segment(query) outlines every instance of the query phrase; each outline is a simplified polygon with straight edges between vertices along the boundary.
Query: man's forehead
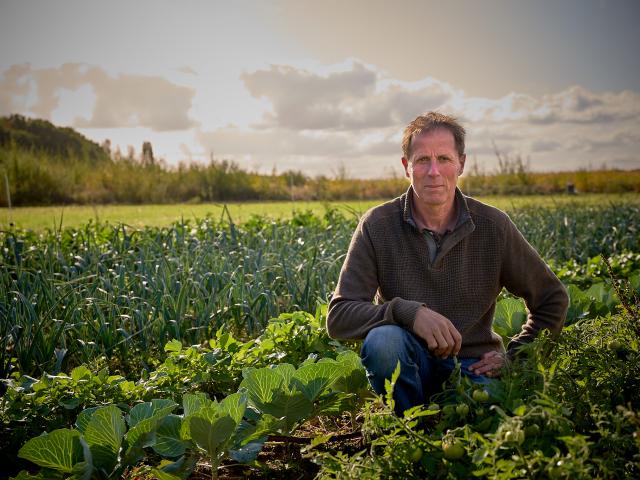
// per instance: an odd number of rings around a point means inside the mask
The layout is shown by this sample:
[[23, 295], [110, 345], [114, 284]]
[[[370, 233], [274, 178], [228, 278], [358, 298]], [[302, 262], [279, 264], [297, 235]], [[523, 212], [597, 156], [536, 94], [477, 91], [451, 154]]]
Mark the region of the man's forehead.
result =
[[417, 132], [412, 136], [411, 148], [412, 146], [412, 155], [416, 153], [419, 150], [430, 150], [434, 149], [441, 150], [455, 150], [455, 140], [453, 134], [447, 129], [441, 127], [425, 131]]
[[440, 126], [430, 128], [416, 131], [412, 134], [412, 140], [422, 137], [445, 137], [451, 139], [451, 141], [455, 143], [454, 135], [448, 128]]

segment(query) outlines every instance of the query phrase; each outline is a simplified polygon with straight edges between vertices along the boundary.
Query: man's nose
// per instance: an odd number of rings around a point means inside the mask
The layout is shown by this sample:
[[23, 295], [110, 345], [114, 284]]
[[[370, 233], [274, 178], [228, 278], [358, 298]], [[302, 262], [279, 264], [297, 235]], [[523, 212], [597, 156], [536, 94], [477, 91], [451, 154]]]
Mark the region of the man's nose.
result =
[[428, 172], [427, 172], [429, 176], [435, 176], [439, 175], [438, 161], [433, 161], [431, 163], [430, 161]]

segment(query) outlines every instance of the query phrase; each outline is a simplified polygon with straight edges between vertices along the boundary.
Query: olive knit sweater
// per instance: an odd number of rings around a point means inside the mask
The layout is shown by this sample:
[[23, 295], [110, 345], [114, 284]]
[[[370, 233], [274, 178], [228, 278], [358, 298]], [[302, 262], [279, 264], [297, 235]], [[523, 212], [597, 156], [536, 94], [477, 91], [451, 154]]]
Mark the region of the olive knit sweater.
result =
[[508, 345], [509, 354], [519, 345], [532, 341], [539, 330], [548, 329], [556, 336], [562, 328], [568, 305], [568, 298], [565, 288], [504, 212], [466, 196], [456, 189], [457, 202], [470, 214], [444, 240], [434, 261], [430, 262], [426, 239], [411, 220], [411, 199], [412, 187], [402, 196], [368, 211], [361, 219], [354, 233], [328, 312], [327, 327], [330, 337], [341, 339], [363, 339], [371, 329], [381, 325], [396, 324], [412, 331], [417, 309], [424, 305], [447, 317], [462, 335], [461, 357], [478, 357], [491, 350], [504, 351], [500, 336], [491, 330], [497, 295], [503, 288], [524, 299], [530, 313], [521, 331]]

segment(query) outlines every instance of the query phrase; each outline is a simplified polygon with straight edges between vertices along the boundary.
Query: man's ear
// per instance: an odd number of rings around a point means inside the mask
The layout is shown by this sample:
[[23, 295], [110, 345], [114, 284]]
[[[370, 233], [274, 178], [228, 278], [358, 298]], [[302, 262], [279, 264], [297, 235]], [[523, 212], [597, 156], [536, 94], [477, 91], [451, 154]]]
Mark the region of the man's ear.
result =
[[458, 176], [462, 175], [462, 172], [463, 174], [466, 158], [466, 154], [463, 154], [459, 156], [460, 167], [458, 172]]
[[401, 161], [403, 166], [405, 170], [405, 174], [407, 178], [410, 178], [409, 169], [409, 165], [408, 160], [404, 157], [402, 157]]

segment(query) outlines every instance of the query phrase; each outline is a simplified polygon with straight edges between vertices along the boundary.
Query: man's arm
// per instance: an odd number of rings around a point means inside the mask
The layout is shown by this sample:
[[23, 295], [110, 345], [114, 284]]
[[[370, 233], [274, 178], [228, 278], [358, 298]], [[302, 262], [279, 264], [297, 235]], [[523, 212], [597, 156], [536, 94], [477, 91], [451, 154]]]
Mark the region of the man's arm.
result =
[[536, 251], [526, 240], [510, 220], [506, 224], [501, 275], [502, 284], [513, 294], [523, 298], [530, 313], [520, 333], [509, 342], [507, 352], [511, 357], [514, 353], [518, 346], [532, 342], [540, 330], [545, 329], [549, 330], [553, 336], [557, 337], [563, 327], [569, 303], [567, 292], [564, 286]]
[[397, 297], [380, 305], [376, 305], [372, 303], [379, 286], [376, 253], [369, 234], [367, 221], [362, 220], [354, 233], [338, 282], [335, 292], [330, 303], [327, 319], [327, 329], [330, 337], [340, 339], [363, 339], [370, 330], [381, 325], [394, 324], [406, 328], [425, 340], [429, 349], [442, 358], [458, 354], [461, 346], [461, 335], [449, 320], [420, 302], [407, 300]]
[[[519, 346], [531, 342], [542, 328], [549, 330], [553, 336], [558, 336], [564, 324], [569, 301], [566, 289], [533, 247], [526, 240], [509, 218], [504, 232], [503, 257], [501, 276], [501, 283], [512, 293], [524, 299], [530, 314], [520, 333], [508, 343], [506, 357], [513, 358]], [[476, 374], [494, 377], [499, 375], [506, 359], [503, 353], [491, 351], [484, 354], [478, 361], [468, 368]]]
[[329, 306], [327, 321], [327, 329], [330, 336], [337, 339], [361, 339], [365, 337], [369, 330], [378, 326], [392, 324], [400, 325], [411, 330], [418, 310], [423, 305], [419, 302], [395, 298], [380, 305], [376, 305], [372, 303], [379, 286], [376, 253], [369, 234], [369, 227], [365, 216], [359, 223], [353, 235], [340, 275], [337, 286]]

